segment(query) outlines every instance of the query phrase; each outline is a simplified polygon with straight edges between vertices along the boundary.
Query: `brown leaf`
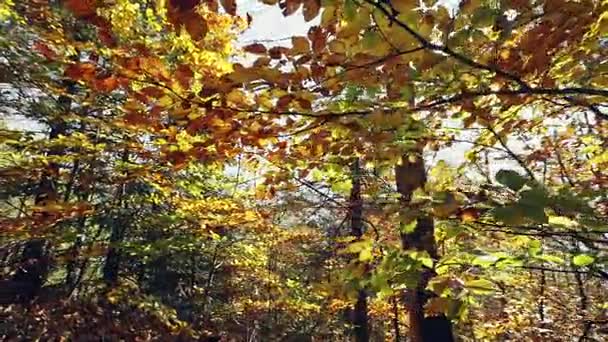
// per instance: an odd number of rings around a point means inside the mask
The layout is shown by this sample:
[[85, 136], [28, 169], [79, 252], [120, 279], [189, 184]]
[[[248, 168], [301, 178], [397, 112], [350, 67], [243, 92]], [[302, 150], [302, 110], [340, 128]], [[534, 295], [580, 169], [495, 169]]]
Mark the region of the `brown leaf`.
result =
[[294, 98], [293, 95], [284, 95], [278, 99], [276, 106], [277, 111], [278, 111], [282, 112], [287, 110], [289, 105]]
[[237, 6], [236, 1], [237, 0], [220, 0], [220, 2], [222, 6], [226, 12], [227, 13], [231, 15], [236, 15]]
[[168, 5], [173, 8], [179, 11], [185, 12], [194, 10], [196, 6], [200, 3], [200, 0], [170, 0]]
[[194, 40], [202, 40], [206, 35], [208, 31], [208, 27], [207, 23], [201, 16], [194, 12], [190, 12], [181, 16], [183, 25], [185, 26], [186, 30]]
[[270, 64], [271, 60], [269, 57], [263, 56], [261, 57], [259, 57], [253, 64], [254, 67], [258, 68], [267, 66]]
[[172, 164], [175, 169], [180, 169], [187, 165], [188, 160], [188, 156], [185, 152], [181, 151], [171, 151], [166, 154], [166, 159]]
[[310, 110], [312, 109], [312, 105], [310, 101], [306, 99], [300, 98], [298, 98], [297, 101], [300, 106], [301, 107], [306, 110]]
[[279, 7], [283, 10], [282, 12], [284, 16], [289, 16], [296, 12], [300, 7], [302, 3], [301, 0], [286, 0], [286, 1], [279, 3]]
[[243, 47], [244, 51], [251, 53], [258, 54], [265, 54], [267, 51], [266, 47], [263, 44], [259, 43], [253, 43]]
[[142, 89], [141, 92], [142, 93], [149, 97], [155, 98], [157, 99], [162, 97], [165, 95], [164, 91], [160, 88], [152, 86], [150, 86]]
[[281, 59], [283, 54], [288, 51], [288, 49], [284, 47], [276, 46], [274, 47], [273, 47], [268, 51], [271, 58], [274, 59]]
[[303, 14], [305, 21], [309, 21], [315, 18], [319, 14], [320, 8], [320, 0], [304, 0], [304, 7]]
[[312, 43], [313, 51], [317, 54], [321, 53], [325, 48], [326, 44], [326, 35], [323, 31], [319, 26], [314, 26], [309, 29], [308, 33], [308, 37], [309, 39]]
[[180, 64], [177, 68], [174, 74], [174, 76], [179, 83], [181, 87], [188, 90], [194, 77], [194, 74], [190, 67], [184, 64]]
[[346, 56], [343, 54], [333, 54], [326, 57], [326, 62], [327, 66], [338, 66], [343, 64], [346, 60]]
[[306, 53], [310, 51], [310, 43], [306, 37], [299, 36], [295, 36], [291, 38], [292, 42], [292, 45], [291, 54], [295, 55], [302, 54]]
[[203, 0], [203, 4], [207, 6], [211, 11], [217, 13], [219, 8], [218, 1], [216, 0]]

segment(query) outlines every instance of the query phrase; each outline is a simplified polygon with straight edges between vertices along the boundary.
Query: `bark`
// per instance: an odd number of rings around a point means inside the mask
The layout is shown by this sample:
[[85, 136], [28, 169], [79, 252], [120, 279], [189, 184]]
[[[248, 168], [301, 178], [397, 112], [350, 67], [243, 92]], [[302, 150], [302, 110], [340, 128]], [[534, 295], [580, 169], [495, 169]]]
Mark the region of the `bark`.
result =
[[[351, 235], [359, 239], [363, 236], [363, 206], [361, 194], [361, 173], [360, 162], [357, 158], [353, 163], [351, 168], [352, 178], [352, 187], [350, 197], [350, 208], [351, 230]], [[365, 289], [359, 289], [357, 301], [353, 309], [353, 315], [352, 319], [354, 327], [354, 332], [355, 341], [360, 342], [368, 342], [370, 337], [367, 307], [367, 293]]]
[[399, 315], [398, 300], [396, 296], [392, 298], [393, 312], [393, 327], [395, 338], [395, 342], [400, 342], [400, 332], [399, 323], [400, 325], [399, 319]]
[[[409, 322], [409, 341], [416, 342], [446, 342], [453, 341], [451, 322], [445, 316], [425, 317], [424, 312], [424, 306], [432, 295], [425, 290], [429, 280], [435, 275], [432, 269], [423, 269], [421, 273], [416, 287], [407, 291], [405, 297], [405, 305], [408, 312]], [[414, 190], [423, 188], [426, 183], [426, 172], [422, 155], [422, 146], [416, 152], [416, 158], [411, 158], [407, 155], [403, 155], [401, 165], [395, 166], [395, 173], [397, 189], [401, 196], [401, 202], [404, 212], [410, 204]], [[401, 233], [402, 249], [407, 250], [413, 250], [425, 251], [434, 259], [438, 259], [437, 247], [434, 235], [434, 222], [432, 218], [427, 216], [418, 216], [415, 231], [408, 233]]]
[[[103, 277], [105, 284], [111, 287], [117, 285], [121, 259], [121, 252], [118, 245], [123, 241], [127, 223], [121, 212], [119, 211], [113, 215], [111, 222], [110, 231], [109, 249], [106, 254], [105, 262], [103, 268]], [[119, 209], [123, 207], [123, 198], [125, 195], [125, 184], [119, 184], [118, 186], [116, 198], [116, 205]], [[122, 154], [122, 161], [127, 162], [129, 157], [127, 149]]]

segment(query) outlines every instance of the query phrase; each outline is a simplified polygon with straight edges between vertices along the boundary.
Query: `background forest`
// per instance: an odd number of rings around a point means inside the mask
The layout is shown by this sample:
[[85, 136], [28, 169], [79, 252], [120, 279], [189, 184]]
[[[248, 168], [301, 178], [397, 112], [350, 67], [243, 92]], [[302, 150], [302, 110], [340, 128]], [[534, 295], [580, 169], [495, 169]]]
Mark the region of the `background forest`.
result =
[[606, 341], [608, 335], [608, 0], [261, 0], [256, 5], [306, 23], [302, 35], [284, 36], [294, 30], [288, 26], [268, 39], [241, 40], [262, 15], [241, 10], [255, 0], [58, 0], [0, 0], [0, 339], [8, 341], [501, 341]]

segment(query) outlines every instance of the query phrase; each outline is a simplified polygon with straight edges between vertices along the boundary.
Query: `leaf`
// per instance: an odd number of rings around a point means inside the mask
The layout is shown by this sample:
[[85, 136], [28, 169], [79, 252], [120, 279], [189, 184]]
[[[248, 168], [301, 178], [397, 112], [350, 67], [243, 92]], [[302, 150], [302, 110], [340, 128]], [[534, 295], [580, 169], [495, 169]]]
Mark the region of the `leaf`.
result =
[[351, 180], [344, 180], [346, 181], [332, 182], [331, 189], [333, 192], [341, 194], [345, 194], [349, 193], [352, 188], [352, 184]]
[[522, 206], [517, 206], [520, 208], [521, 212], [525, 217], [530, 219], [538, 223], [547, 223], [548, 221], [548, 217], [546, 214], [543, 206], [536, 206], [520, 205]]
[[70, 65], [65, 69], [64, 74], [65, 76], [75, 80], [91, 80], [95, 77], [96, 69], [95, 65], [91, 63], [75, 63]]
[[539, 187], [534, 187], [534, 188], [520, 192], [520, 198], [519, 203], [525, 205], [530, 206], [543, 207], [547, 205], [549, 201], [548, 196], [546, 192], [543, 188]]
[[308, 37], [309, 39], [312, 43], [313, 51], [318, 54], [324, 50], [326, 46], [326, 35], [323, 31], [323, 29], [317, 26], [314, 26], [309, 29], [308, 33]]
[[237, 11], [237, 5], [236, 0], [220, 0], [220, 2], [225, 11], [229, 14], [235, 16]]
[[282, 10], [283, 15], [285, 16], [289, 16], [296, 12], [300, 7], [302, 3], [301, 4], [301, 0], [286, 0], [283, 2], [279, 3], [279, 6]]
[[316, 17], [318, 16], [320, 9], [320, 0], [304, 0], [303, 7], [304, 5], [303, 14], [304, 18], [306, 22], [310, 21]]
[[302, 54], [307, 53], [310, 51], [310, 43], [306, 37], [299, 36], [295, 36], [291, 38], [292, 44], [291, 53], [294, 55]]
[[417, 220], [412, 220], [411, 222], [407, 223], [401, 223], [400, 228], [400, 232], [404, 234], [408, 234], [412, 233], [416, 230], [417, 224]]
[[199, 15], [195, 12], [189, 12], [182, 15], [181, 18], [181, 23], [185, 26], [186, 30], [194, 40], [200, 41], [205, 37], [208, 32], [208, 26], [206, 21]]
[[587, 266], [591, 264], [595, 261], [595, 258], [587, 254], [581, 254], [574, 256], [572, 259], [573, 264], [580, 267]]
[[362, 249], [359, 254], [359, 261], [365, 262], [373, 259], [373, 256], [371, 246], [368, 248]]
[[481, 294], [486, 294], [490, 293], [494, 291], [494, 285], [491, 281], [484, 279], [475, 279], [477, 280], [473, 280], [467, 281], [465, 283], [465, 287], [470, 290], [471, 290], [472, 293]]
[[460, 205], [456, 199], [453, 193], [449, 192], [440, 193], [441, 197], [442, 197], [440, 201], [433, 203], [433, 215], [439, 218], [447, 218], [459, 211]]
[[110, 92], [118, 88], [119, 84], [118, 80], [115, 76], [110, 76], [105, 78], [99, 79], [95, 79], [94, 84], [95, 89], [101, 92]]
[[243, 47], [243, 50], [250, 53], [259, 54], [265, 54], [267, 53], [267, 49], [263, 44], [259, 43], [252, 43], [254, 44], [250, 44]]
[[55, 52], [48, 45], [41, 41], [37, 41], [33, 46], [33, 50], [42, 55], [46, 58], [50, 60], [55, 59], [57, 56]]
[[555, 255], [546, 254], [543, 254], [535, 256], [535, 258], [546, 261], [551, 263], [558, 264], [563, 264], [565, 263], [564, 259]]
[[449, 298], [441, 297], [431, 297], [425, 305], [426, 312], [430, 315], [434, 315], [447, 314], [451, 306], [452, 302]]
[[75, 17], [82, 17], [80, 18], [92, 16], [96, 14], [97, 0], [66, 0], [64, 3], [67, 8], [74, 13]]
[[392, 7], [396, 9], [399, 13], [406, 13], [410, 11], [419, 6], [419, 1], [417, 0], [390, 0], [390, 3]]
[[194, 77], [194, 74], [190, 67], [184, 64], [180, 64], [177, 68], [174, 74], [175, 78], [183, 89], [189, 89], [191, 85], [192, 81]]
[[473, 207], [469, 207], [464, 209], [460, 212], [460, 217], [463, 222], [471, 222], [475, 221], [480, 217], [480, 213], [479, 209]]
[[514, 191], [518, 191], [526, 184], [527, 180], [518, 173], [512, 170], [503, 170], [498, 171], [495, 177], [498, 182]]
[[287, 48], [279, 46], [275, 46], [268, 50], [269, 56], [273, 59], [281, 59], [283, 55], [284, 54], [285, 54], [289, 51]]

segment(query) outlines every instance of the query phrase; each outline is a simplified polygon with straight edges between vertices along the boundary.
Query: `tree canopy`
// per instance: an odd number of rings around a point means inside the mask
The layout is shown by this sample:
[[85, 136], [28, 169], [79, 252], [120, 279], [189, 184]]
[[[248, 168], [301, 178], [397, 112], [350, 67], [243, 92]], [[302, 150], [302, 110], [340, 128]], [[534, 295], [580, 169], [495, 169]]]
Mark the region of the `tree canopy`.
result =
[[261, 0], [265, 9], [279, 9], [283, 16], [301, 16], [309, 26], [306, 34], [288, 37], [288, 42], [262, 40], [242, 44], [238, 38], [256, 21], [256, 14], [244, 13], [235, 0], [0, 0], [0, 329], [2, 340], [219, 341], [602, 341], [608, 337], [608, 155], [608, 0]]

